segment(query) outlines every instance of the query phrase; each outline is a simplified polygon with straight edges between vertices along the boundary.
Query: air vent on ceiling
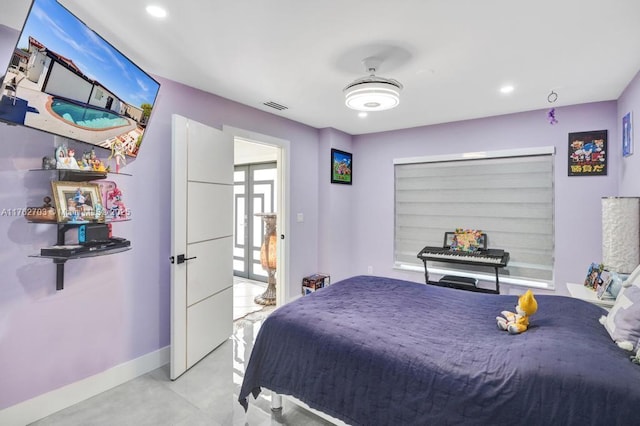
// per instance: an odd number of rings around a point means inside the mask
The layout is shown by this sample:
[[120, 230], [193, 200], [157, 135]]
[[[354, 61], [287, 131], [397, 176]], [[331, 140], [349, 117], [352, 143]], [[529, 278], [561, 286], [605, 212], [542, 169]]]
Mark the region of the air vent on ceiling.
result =
[[263, 103], [264, 105], [281, 111], [284, 110], [288, 109], [288, 107], [272, 101], [268, 101]]

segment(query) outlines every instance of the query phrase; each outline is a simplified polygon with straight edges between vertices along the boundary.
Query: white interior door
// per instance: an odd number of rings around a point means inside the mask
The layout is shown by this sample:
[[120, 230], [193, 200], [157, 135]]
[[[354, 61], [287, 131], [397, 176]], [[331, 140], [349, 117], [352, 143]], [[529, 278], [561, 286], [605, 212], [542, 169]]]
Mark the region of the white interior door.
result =
[[233, 316], [233, 268], [232, 264], [233, 232], [233, 153], [234, 147], [232, 137], [218, 130], [178, 115], [172, 115], [172, 190], [171, 347], [170, 377], [175, 379], [226, 340], [232, 334]]

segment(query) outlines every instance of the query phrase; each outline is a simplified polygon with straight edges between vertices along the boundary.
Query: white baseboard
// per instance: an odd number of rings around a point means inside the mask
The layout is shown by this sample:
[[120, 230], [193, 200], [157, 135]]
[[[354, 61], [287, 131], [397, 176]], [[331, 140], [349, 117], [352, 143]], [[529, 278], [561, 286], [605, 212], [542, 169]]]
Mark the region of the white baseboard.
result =
[[95, 375], [38, 396], [2, 410], [0, 410], [0, 425], [9, 426], [23, 426], [43, 418], [49, 415], [87, 399], [158, 368], [168, 363], [170, 358], [170, 347], [168, 346], [160, 349], [114, 367]]

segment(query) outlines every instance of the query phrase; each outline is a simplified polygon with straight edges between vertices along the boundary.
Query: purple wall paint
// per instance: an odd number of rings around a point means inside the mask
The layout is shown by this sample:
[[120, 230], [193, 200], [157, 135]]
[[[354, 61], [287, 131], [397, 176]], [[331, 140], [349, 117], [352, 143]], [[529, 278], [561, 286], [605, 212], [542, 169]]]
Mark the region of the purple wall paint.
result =
[[353, 214], [353, 195], [355, 191], [352, 185], [338, 184], [331, 184], [331, 160], [330, 156], [331, 148], [335, 148], [348, 152], [352, 152], [352, 136], [331, 128], [320, 129], [320, 154], [318, 158], [319, 176], [318, 184], [319, 190], [319, 200], [321, 213], [319, 223], [319, 249], [318, 272], [330, 273], [332, 282], [353, 276], [353, 268], [349, 260], [353, 252], [353, 242], [351, 236], [352, 225], [355, 218]]
[[[638, 154], [623, 160], [619, 149], [612, 148], [619, 139], [620, 117], [628, 110], [640, 106], [640, 82], [637, 76], [616, 106], [614, 101], [557, 108], [558, 125], [548, 125], [545, 110], [354, 137], [332, 129], [317, 130], [159, 77], [162, 87], [140, 156], [125, 167], [134, 176], [117, 178], [123, 188], [127, 205], [133, 212], [133, 221], [117, 224], [116, 234], [132, 239], [134, 249], [124, 254], [69, 262], [66, 269], [65, 291], [55, 292], [55, 268], [51, 262], [27, 257], [55, 239], [52, 226], [27, 224], [23, 217], [0, 216], [0, 267], [3, 273], [0, 301], [0, 409], [79, 380], [169, 345], [169, 285], [170, 173], [171, 113], [176, 113], [213, 126], [228, 125], [291, 141], [289, 248], [291, 255], [289, 264], [290, 298], [299, 294], [300, 277], [316, 271], [331, 272], [333, 280], [365, 272], [371, 265], [375, 274], [422, 281], [421, 274], [393, 271], [393, 158], [534, 146], [556, 146], [556, 285], [562, 294], [565, 281], [581, 281], [587, 264], [600, 258], [600, 197], [615, 195], [619, 185], [621, 195], [638, 195]], [[18, 208], [40, 204], [43, 196], [49, 194], [47, 173], [25, 171], [39, 166], [41, 157], [53, 151], [53, 137], [36, 131], [0, 124], [0, 135], [4, 148], [0, 161], [0, 174], [3, 184], [0, 208]], [[609, 175], [605, 177], [566, 177], [567, 132], [609, 129]], [[331, 146], [354, 153], [354, 184], [350, 186], [329, 184], [329, 153]], [[0, 61], [7, 61], [18, 35], [16, 31], [0, 25]], [[296, 222], [296, 213], [304, 213], [304, 222]]]
[[[305, 212], [305, 222], [291, 224], [287, 241], [292, 246], [289, 269], [290, 280], [294, 283], [317, 268], [317, 245], [308, 243], [317, 241], [318, 205], [318, 130], [158, 77], [162, 85], [148, 131], [138, 158], [130, 161], [125, 170], [133, 177], [116, 177], [123, 190], [127, 207], [132, 210], [132, 221], [114, 225], [114, 234], [131, 239], [134, 248], [129, 252], [110, 256], [69, 261], [65, 270], [65, 290], [55, 291], [55, 267], [51, 261], [27, 257], [55, 241], [55, 229], [52, 225], [27, 223], [23, 217], [0, 216], [1, 253], [0, 267], [3, 272], [0, 314], [0, 410], [9, 406], [95, 374], [169, 345], [170, 234], [171, 114], [179, 114], [218, 128], [224, 124], [290, 141], [291, 174], [290, 202], [292, 212]], [[20, 208], [42, 204], [42, 197], [50, 193], [50, 173], [26, 171], [40, 166], [42, 156], [53, 154], [54, 136], [25, 128], [0, 124], [3, 154], [0, 158], [0, 174], [3, 184], [0, 209]], [[0, 69], [5, 69], [18, 36], [15, 30], [0, 25]], [[293, 284], [291, 293], [298, 296], [300, 288]], [[87, 147], [78, 144], [80, 152]]]
[[547, 122], [545, 110], [521, 113], [354, 137], [354, 159], [358, 166], [354, 178], [354, 216], [359, 219], [353, 223], [354, 256], [348, 260], [355, 273], [366, 273], [368, 265], [374, 265], [374, 274], [404, 278], [422, 283], [424, 276], [420, 273], [393, 270], [394, 201], [393, 192], [393, 159], [406, 157], [545, 146], [556, 146], [555, 179], [555, 283], [559, 294], [566, 293], [565, 282], [581, 282], [589, 264], [601, 258], [601, 216], [600, 197], [616, 195], [618, 166], [620, 159], [619, 150], [609, 150], [608, 177], [567, 177], [568, 132], [607, 129], [612, 142], [617, 140], [616, 102], [602, 102], [556, 109], [556, 116], [560, 123], [552, 126]]
[[[631, 82], [618, 100], [617, 117], [617, 121], [618, 135], [622, 134], [622, 117], [629, 112], [632, 112], [634, 129], [633, 140], [635, 149], [635, 153], [628, 157], [623, 157], [621, 161], [619, 195], [622, 196], [640, 196], [640, 92], [640, 71]], [[615, 142], [618, 151], [621, 151], [621, 143], [622, 135]]]

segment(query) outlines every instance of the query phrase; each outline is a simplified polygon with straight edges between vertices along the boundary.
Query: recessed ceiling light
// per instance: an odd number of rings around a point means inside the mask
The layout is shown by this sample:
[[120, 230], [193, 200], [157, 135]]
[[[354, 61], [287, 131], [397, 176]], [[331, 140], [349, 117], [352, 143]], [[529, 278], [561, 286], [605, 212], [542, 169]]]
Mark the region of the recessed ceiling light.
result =
[[514, 91], [514, 86], [510, 85], [506, 85], [500, 88], [500, 92], [504, 94], [508, 94]]
[[167, 11], [163, 8], [159, 6], [155, 5], [148, 5], [146, 8], [147, 13], [154, 17], [159, 18], [165, 18], [167, 15]]
[[367, 117], [368, 115], [368, 113], [363, 111], [358, 113], [358, 117], [363, 118]]

